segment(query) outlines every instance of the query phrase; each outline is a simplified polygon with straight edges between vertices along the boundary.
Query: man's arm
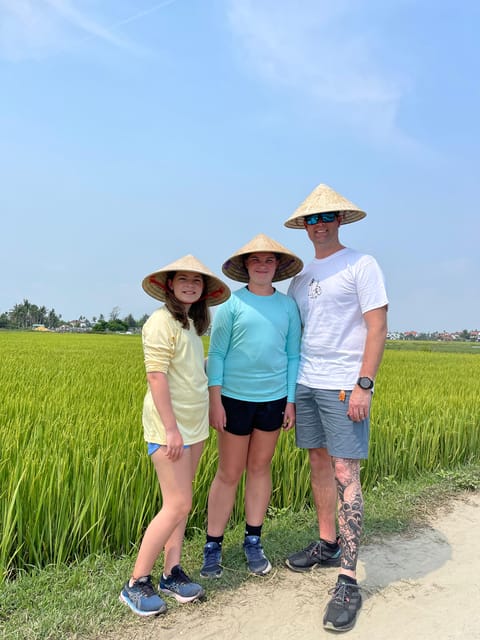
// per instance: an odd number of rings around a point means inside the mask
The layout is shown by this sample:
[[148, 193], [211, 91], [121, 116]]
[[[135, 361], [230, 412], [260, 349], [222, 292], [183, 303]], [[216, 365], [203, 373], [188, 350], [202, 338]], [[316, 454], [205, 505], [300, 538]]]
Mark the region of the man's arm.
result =
[[[381, 362], [385, 346], [385, 342], [387, 333], [387, 305], [364, 313], [364, 317], [367, 329], [367, 334], [361, 367], [359, 373], [359, 377], [365, 376], [374, 380]], [[356, 384], [350, 396], [348, 415], [353, 421], [358, 422], [368, 417], [372, 395], [371, 390], [363, 390]]]

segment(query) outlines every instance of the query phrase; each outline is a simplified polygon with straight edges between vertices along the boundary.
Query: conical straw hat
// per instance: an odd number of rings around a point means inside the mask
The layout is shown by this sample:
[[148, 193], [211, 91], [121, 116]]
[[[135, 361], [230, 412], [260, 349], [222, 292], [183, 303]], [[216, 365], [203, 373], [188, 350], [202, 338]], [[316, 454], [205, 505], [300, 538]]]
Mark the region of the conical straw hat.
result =
[[166, 283], [168, 274], [172, 272], [183, 271], [198, 273], [206, 276], [207, 283], [206, 287], [207, 291], [205, 297], [207, 305], [212, 306], [217, 305], [227, 300], [231, 294], [229, 287], [196, 258], [192, 255], [187, 255], [145, 277], [142, 282], [142, 287], [148, 295], [165, 302]]
[[324, 184], [319, 184], [288, 219], [284, 224], [286, 227], [296, 229], [304, 229], [304, 216], [316, 213], [338, 212], [343, 214], [342, 220], [342, 224], [348, 224], [360, 220], [368, 215], [351, 202], [336, 192], [328, 186]]
[[284, 280], [292, 277], [301, 271], [303, 267], [303, 261], [281, 244], [270, 238], [264, 234], [258, 234], [225, 262], [222, 266], [222, 272], [231, 279], [241, 282], [249, 282], [249, 276], [246, 268], [244, 264], [244, 260], [247, 255], [256, 252], [272, 252], [278, 255], [279, 259], [279, 263], [272, 281], [274, 282]]

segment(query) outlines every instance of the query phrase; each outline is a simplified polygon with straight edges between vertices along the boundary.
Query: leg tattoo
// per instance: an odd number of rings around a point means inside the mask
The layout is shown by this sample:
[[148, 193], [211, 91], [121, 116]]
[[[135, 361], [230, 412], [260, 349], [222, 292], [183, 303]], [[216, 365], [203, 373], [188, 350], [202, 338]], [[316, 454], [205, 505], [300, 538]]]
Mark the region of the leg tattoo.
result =
[[343, 569], [355, 571], [358, 557], [358, 551], [363, 521], [363, 498], [360, 481], [360, 461], [356, 460], [336, 458], [335, 463], [335, 472], [338, 491], [338, 518], [342, 549], [342, 558], [341, 565]]

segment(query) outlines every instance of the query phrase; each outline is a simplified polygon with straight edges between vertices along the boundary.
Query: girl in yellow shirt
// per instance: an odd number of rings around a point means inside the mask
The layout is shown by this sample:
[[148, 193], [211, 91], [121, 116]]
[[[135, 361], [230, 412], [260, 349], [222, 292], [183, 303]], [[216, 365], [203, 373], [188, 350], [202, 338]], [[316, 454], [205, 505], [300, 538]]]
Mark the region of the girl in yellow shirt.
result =
[[200, 585], [192, 582], [179, 564], [187, 518], [192, 506], [192, 482], [209, 432], [207, 379], [204, 368], [204, 352], [201, 337], [209, 327], [210, 315], [208, 307], [225, 301], [230, 295], [230, 289], [195, 257], [188, 255], [146, 277], [141, 285], [149, 295], [164, 302], [164, 306], [153, 313], [143, 327], [142, 338], [148, 387], [144, 402], [143, 415], [144, 436], [158, 477], [162, 498], [162, 507], [146, 529], [131, 576], [121, 591], [120, 600], [141, 616], [157, 615], [166, 611], [166, 605], [153, 586], [151, 573], [158, 557], [164, 550], [164, 570], [159, 583], [159, 590], [181, 602], [187, 602], [203, 597], [204, 591]]

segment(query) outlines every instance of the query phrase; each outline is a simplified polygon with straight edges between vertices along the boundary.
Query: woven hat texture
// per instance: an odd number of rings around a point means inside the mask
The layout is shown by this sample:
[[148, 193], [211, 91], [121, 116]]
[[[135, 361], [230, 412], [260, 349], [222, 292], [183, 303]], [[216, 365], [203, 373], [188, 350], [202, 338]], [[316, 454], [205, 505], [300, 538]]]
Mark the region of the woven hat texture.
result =
[[194, 256], [189, 254], [146, 276], [142, 282], [142, 287], [147, 294], [158, 300], [165, 301], [165, 297], [167, 276], [170, 272], [186, 271], [203, 274], [207, 278], [206, 294], [206, 301], [209, 306], [217, 305], [223, 302], [229, 298], [231, 294], [229, 287]]
[[256, 252], [272, 252], [278, 255], [279, 259], [279, 263], [272, 281], [274, 282], [284, 280], [292, 277], [301, 271], [303, 267], [303, 261], [288, 249], [278, 242], [263, 234], [258, 234], [245, 245], [232, 255], [222, 266], [222, 272], [228, 277], [233, 280], [241, 282], [249, 282], [249, 276], [246, 268], [244, 264], [244, 260], [247, 255]]
[[342, 224], [348, 224], [363, 219], [367, 214], [353, 203], [342, 196], [325, 184], [321, 184], [316, 187], [287, 220], [284, 224], [285, 227], [296, 229], [304, 229], [304, 217], [311, 214], [317, 213], [338, 212], [343, 214], [342, 220]]

